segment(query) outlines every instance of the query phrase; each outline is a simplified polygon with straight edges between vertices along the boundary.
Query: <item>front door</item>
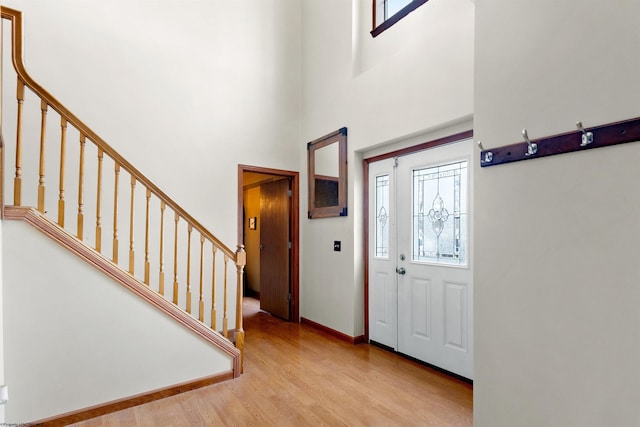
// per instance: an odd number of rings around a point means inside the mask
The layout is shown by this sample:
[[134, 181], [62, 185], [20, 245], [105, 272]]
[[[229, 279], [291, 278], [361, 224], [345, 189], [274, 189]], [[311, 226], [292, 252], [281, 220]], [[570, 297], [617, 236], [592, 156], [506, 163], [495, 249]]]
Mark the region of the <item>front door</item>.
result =
[[473, 296], [471, 255], [472, 227], [471, 155], [473, 151], [472, 139], [399, 157], [371, 163], [369, 167], [369, 249], [369, 336], [371, 340], [392, 348], [397, 351], [467, 378], [473, 378]]
[[290, 204], [290, 180], [286, 178], [271, 182], [263, 183], [260, 187], [260, 215], [261, 223], [258, 227], [260, 231], [260, 308], [276, 316], [286, 320], [290, 319], [289, 307], [290, 293], [289, 262], [290, 226], [289, 222]]

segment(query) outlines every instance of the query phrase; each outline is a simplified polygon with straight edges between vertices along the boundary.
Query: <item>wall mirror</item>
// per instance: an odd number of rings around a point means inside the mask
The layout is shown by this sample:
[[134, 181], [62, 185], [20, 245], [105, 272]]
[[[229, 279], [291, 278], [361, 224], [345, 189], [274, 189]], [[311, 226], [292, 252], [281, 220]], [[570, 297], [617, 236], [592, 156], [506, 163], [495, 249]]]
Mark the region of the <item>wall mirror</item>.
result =
[[308, 215], [309, 219], [343, 216], [347, 216], [347, 128], [342, 128], [307, 144], [308, 156], [308, 184], [309, 204]]

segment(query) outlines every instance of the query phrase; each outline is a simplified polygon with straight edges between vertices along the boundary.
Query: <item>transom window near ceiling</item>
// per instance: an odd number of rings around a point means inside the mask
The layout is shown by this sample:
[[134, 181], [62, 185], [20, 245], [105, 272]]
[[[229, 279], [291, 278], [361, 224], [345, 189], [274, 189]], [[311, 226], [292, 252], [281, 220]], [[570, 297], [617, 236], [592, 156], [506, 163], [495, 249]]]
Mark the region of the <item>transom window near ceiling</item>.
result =
[[373, 29], [371, 32], [372, 36], [375, 37], [396, 23], [420, 6], [429, 0], [373, 0]]

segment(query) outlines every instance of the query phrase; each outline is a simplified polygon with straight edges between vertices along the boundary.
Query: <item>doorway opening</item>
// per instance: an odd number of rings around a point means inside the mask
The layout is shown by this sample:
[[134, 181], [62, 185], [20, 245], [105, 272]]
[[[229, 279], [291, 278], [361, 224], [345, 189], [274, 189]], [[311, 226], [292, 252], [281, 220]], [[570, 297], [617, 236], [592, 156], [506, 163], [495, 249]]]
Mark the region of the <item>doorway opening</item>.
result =
[[473, 263], [469, 249], [473, 238], [473, 193], [470, 178], [473, 165], [471, 161], [473, 151], [472, 132], [468, 131], [364, 160], [365, 204], [365, 332], [367, 341], [377, 343], [396, 352], [468, 379], [473, 380]]
[[238, 241], [245, 245], [247, 256], [244, 278], [244, 295], [260, 299], [260, 309], [288, 321], [299, 323], [299, 172], [244, 165], [238, 165]]

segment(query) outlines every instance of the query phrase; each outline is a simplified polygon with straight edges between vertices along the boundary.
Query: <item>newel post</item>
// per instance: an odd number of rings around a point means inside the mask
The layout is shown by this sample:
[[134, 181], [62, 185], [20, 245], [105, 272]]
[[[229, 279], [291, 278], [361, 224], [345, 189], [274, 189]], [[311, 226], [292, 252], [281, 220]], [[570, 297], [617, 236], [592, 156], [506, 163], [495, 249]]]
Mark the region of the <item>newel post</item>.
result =
[[243, 315], [242, 311], [243, 295], [243, 276], [246, 263], [246, 253], [244, 245], [238, 243], [236, 254], [237, 282], [236, 313], [236, 346], [240, 351], [240, 370], [243, 371], [244, 344]]

